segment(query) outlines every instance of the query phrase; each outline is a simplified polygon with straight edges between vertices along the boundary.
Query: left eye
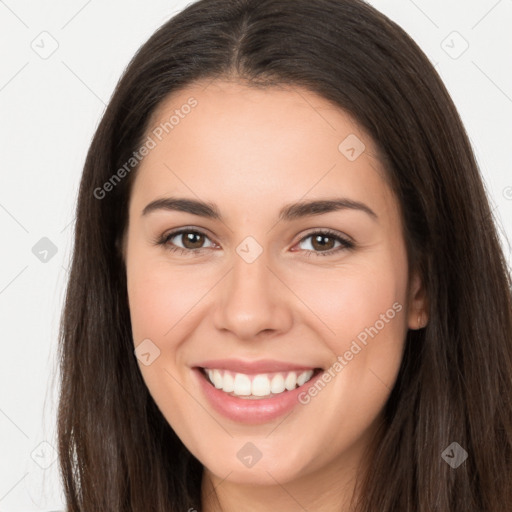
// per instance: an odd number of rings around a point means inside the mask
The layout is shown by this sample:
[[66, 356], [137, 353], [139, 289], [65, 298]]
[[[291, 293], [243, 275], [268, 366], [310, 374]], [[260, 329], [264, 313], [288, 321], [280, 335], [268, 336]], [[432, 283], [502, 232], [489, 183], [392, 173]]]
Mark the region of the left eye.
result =
[[[173, 252], [177, 251], [181, 254], [191, 254], [200, 252], [208, 248], [215, 247], [215, 244], [203, 233], [199, 231], [183, 229], [164, 236], [158, 243], [167, 246], [168, 249]], [[354, 243], [331, 231], [320, 231], [311, 233], [301, 239], [297, 245], [304, 244], [306, 240], [312, 239], [309, 243], [310, 248], [301, 247], [310, 255], [322, 256], [332, 254], [344, 249], [350, 249], [354, 247]], [[181, 247], [172, 241], [175, 239], [181, 239]], [[210, 241], [210, 245], [203, 248], [204, 241]]]
[[312, 240], [306, 244], [310, 247], [303, 247], [305, 250], [322, 253], [331, 253], [344, 248], [348, 248], [352, 247], [352, 243], [337, 235], [327, 232], [318, 232], [307, 235], [298, 243], [301, 244], [310, 239]]

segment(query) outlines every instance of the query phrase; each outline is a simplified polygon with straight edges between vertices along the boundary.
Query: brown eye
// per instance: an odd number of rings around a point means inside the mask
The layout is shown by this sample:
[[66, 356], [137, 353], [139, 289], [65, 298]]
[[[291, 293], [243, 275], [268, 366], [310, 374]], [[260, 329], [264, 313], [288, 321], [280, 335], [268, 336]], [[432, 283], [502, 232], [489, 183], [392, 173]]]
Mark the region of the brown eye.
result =
[[182, 242], [185, 249], [196, 249], [201, 248], [203, 244], [205, 239], [205, 235], [200, 233], [194, 232], [186, 232], [181, 234], [182, 238]]
[[[354, 243], [344, 238], [335, 232], [327, 231], [321, 231], [317, 232], [311, 233], [303, 238], [298, 244], [306, 244], [306, 247], [300, 247], [306, 251], [307, 255], [311, 254], [325, 256], [331, 255], [345, 249], [351, 249], [355, 247]], [[308, 243], [305, 243], [309, 240], [312, 240]]]
[[313, 248], [321, 251], [324, 250], [328, 250], [334, 248], [335, 242], [334, 237], [327, 236], [320, 234], [318, 234], [312, 237], [312, 244], [311, 244]]
[[[182, 230], [171, 233], [165, 236], [160, 243], [172, 251], [178, 251], [181, 253], [186, 253], [188, 252], [192, 254], [201, 252], [205, 249], [213, 247], [214, 245], [204, 233], [198, 231], [182, 229]], [[209, 241], [210, 245], [204, 245], [206, 241]]]

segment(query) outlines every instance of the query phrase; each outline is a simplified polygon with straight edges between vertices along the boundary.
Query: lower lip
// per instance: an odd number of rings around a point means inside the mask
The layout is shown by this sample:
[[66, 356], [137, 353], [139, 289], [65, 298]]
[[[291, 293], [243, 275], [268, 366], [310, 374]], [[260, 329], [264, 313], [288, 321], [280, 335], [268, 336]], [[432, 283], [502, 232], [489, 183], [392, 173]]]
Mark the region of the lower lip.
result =
[[221, 414], [232, 420], [240, 423], [255, 424], [260, 424], [268, 422], [281, 416], [289, 412], [296, 406], [300, 404], [298, 398], [299, 394], [306, 392], [323, 373], [321, 370], [307, 382], [301, 386], [291, 391], [285, 391], [271, 398], [249, 399], [239, 398], [228, 394], [212, 385], [199, 368], [194, 368], [193, 370], [206, 397], [214, 409]]

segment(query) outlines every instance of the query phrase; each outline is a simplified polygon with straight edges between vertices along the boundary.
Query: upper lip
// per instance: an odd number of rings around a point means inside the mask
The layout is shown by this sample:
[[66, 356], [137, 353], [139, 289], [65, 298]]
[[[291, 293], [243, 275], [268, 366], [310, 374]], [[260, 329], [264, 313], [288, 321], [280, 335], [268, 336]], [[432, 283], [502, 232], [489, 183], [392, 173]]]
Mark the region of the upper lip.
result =
[[203, 368], [229, 370], [234, 372], [251, 374], [254, 373], [266, 373], [284, 371], [288, 371], [309, 370], [319, 368], [314, 366], [301, 364], [297, 364], [275, 360], [268, 359], [264, 359], [253, 361], [238, 359], [219, 359], [200, 362], [195, 366]]

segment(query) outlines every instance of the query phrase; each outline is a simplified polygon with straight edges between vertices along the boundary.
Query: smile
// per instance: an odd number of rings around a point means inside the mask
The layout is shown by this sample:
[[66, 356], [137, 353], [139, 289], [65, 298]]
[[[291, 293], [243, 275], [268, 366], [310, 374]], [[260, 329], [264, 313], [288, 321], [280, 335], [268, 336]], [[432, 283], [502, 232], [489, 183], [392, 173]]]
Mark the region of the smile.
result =
[[222, 369], [201, 368], [203, 373], [214, 387], [232, 396], [248, 399], [255, 399], [268, 398], [282, 393], [287, 391], [291, 391], [305, 384], [317, 373], [322, 369], [312, 369], [301, 371], [273, 372], [271, 373], [249, 374], [234, 372]]
[[206, 366], [197, 366], [192, 369], [198, 386], [210, 407], [220, 415], [235, 422], [254, 425], [266, 423], [275, 420], [289, 413], [299, 405], [299, 395], [308, 391], [309, 386], [313, 386], [323, 373], [322, 368], [312, 368], [298, 367], [293, 369], [289, 368], [274, 368], [270, 369], [268, 364], [266, 373], [261, 367], [256, 373], [253, 367], [245, 370], [239, 367], [236, 371], [232, 369], [210, 367]]

